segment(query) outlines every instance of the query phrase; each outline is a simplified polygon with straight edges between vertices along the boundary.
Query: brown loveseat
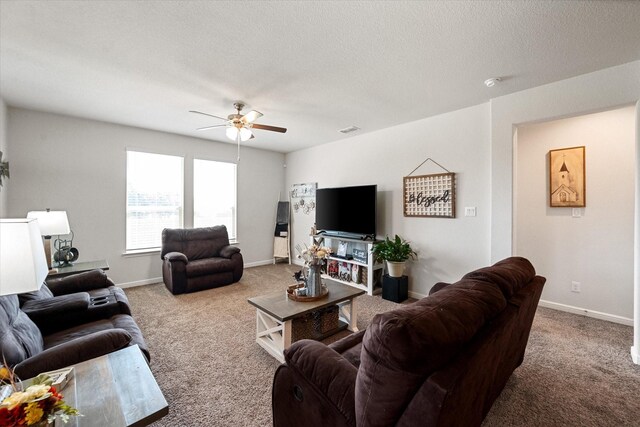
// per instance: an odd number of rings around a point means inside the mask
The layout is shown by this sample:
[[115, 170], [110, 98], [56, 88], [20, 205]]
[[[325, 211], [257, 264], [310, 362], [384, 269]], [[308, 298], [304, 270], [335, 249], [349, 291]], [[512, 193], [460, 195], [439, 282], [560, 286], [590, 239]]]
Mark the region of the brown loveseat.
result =
[[[0, 355], [15, 371], [18, 376], [24, 379], [30, 378], [42, 372], [55, 370], [109, 353], [129, 346], [137, 344], [149, 361], [149, 354], [141, 332], [131, 315], [119, 314], [84, 324], [80, 319], [74, 326], [44, 334], [35, 323], [20, 309], [18, 295], [0, 296]], [[56, 303], [44, 308], [55, 317], [55, 312], [68, 310], [79, 310], [78, 305], [83, 301], [77, 300], [64, 302], [65, 297], [55, 297]]]
[[274, 378], [272, 396], [274, 426], [385, 426], [479, 426], [512, 373], [522, 362], [532, 323], [545, 280], [536, 274], [530, 262], [524, 258], [512, 257], [486, 268], [469, 273], [454, 284], [437, 284], [430, 296], [392, 311], [376, 315], [366, 330], [350, 335], [328, 346], [312, 340], [297, 341], [285, 353], [286, 364], [279, 366]]
[[174, 294], [179, 294], [207, 289], [227, 285], [239, 281], [243, 273], [243, 259], [239, 248], [230, 246], [226, 227], [222, 225], [213, 227], [189, 229], [164, 229], [162, 233], [162, 246], [161, 257], [163, 261], [163, 280], [167, 288]]
[[44, 335], [80, 324], [108, 318], [117, 314], [132, 315], [128, 299], [123, 289], [116, 287], [114, 283], [102, 269], [94, 270], [58, 278], [48, 278], [38, 291], [19, 294], [20, 307], [36, 324]]

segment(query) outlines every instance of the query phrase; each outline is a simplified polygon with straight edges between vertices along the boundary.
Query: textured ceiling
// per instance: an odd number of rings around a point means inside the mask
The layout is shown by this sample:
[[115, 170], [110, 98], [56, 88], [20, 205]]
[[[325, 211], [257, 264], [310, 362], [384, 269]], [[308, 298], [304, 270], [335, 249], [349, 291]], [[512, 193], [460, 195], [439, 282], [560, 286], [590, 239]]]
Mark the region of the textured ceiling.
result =
[[[476, 104], [501, 95], [640, 59], [640, 2], [467, 2], [445, 1], [417, 2], [296, 2], [50, 1], [1, 1], [0, 6], [0, 94], [8, 105], [65, 114], [227, 142], [222, 128], [199, 133], [193, 129], [219, 123], [214, 119], [187, 113], [193, 109], [223, 116], [232, 113], [232, 101], [242, 100], [265, 115], [256, 122], [289, 128], [286, 135], [255, 130], [256, 138], [243, 144], [283, 152], [287, 152], [348, 137], [336, 131], [351, 125], [361, 127], [360, 134]], [[484, 79], [500, 75], [504, 82], [490, 89], [483, 86]]]

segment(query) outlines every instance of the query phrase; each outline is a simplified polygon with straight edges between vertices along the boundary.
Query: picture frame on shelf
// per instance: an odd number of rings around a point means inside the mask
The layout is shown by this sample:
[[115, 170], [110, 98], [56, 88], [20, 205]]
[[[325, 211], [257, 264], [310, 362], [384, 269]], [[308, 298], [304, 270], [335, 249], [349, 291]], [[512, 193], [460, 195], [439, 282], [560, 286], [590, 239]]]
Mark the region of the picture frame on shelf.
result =
[[368, 260], [368, 255], [367, 250], [354, 248], [352, 251], [353, 259], [355, 261], [367, 264]]
[[347, 282], [351, 281], [351, 269], [350, 265], [346, 262], [339, 262], [339, 270], [338, 277], [339, 279]]
[[339, 268], [338, 263], [338, 261], [334, 260], [329, 260], [327, 267], [327, 273], [330, 277], [334, 278], [338, 277]]
[[343, 241], [339, 241], [338, 246], [336, 253], [336, 257], [337, 256], [341, 258], [346, 258], [348, 247], [348, 242]]
[[352, 264], [351, 267], [351, 281], [357, 284], [361, 284], [360, 266], [356, 264]]

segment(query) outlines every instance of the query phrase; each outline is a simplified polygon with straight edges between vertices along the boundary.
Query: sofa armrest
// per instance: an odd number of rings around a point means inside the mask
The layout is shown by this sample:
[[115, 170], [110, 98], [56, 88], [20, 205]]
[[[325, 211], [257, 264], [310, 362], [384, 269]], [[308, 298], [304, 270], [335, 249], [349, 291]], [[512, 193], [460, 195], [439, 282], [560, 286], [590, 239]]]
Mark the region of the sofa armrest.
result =
[[358, 345], [362, 342], [366, 329], [364, 329], [357, 332], [348, 335], [333, 343], [328, 346], [338, 353], [341, 354], [350, 349]]
[[109, 279], [104, 271], [100, 269], [93, 270], [64, 277], [47, 279], [46, 283], [54, 296], [64, 295], [74, 293], [88, 291], [96, 289], [106, 288], [110, 286], [115, 286], [114, 282], [110, 279]]
[[71, 340], [62, 344], [49, 348], [19, 363], [14, 367], [16, 373], [20, 378], [25, 379], [33, 377], [43, 372], [59, 369], [110, 353], [126, 347], [130, 343], [132, 338], [130, 334], [123, 329], [116, 328], [97, 332]]
[[[355, 425], [355, 390], [356, 378], [358, 370], [347, 360], [338, 353], [324, 344], [311, 340], [302, 340], [295, 343], [284, 352], [286, 367], [293, 371], [296, 385], [292, 389], [294, 399], [306, 405], [325, 405], [328, 401], [333, 408], [320, 408], [330, 425]], [[300, 416], [302, 421], [308, 414], [306, 408]], [[331, 414], [337, 412], [339, 416], [339, 422]], [[276, 395], [276, 381], [274, 377], [274, 398]], [[289, 421], [295, 420], [296, 416], [288, 416]], [[277, 390], [281, 393], [287, 390]]]
[[188, 262], [188, 258], [183, 254], [179, 252], [170, 252], [166, 254], [165, 253], [164, 258], [165, 260], [171, 262], [179, 261], [184, 263], [187, 264]]
[[88, 309], [90, 302], [90, 297], [88, 293], [84, 292], [78, 292], [76, 293], [38, 300], [30, 300], [25, 302], [21, 308], [29, 317], [35, 323], [40, 327], [40, 324], [54, 322], [61, 316], [73, 316], [74, 313], [83, 312]]
[[240, 248], [239, 248], [235, 246], [227, 245], [229, 246], [224, 246], [220, 251], [220, 256], [224, 258], [231, 258], [232, 255], [240, 252]]
[[450, 285], [450, 283], [441, 282], [437, 282], [429, 291], [429, 295], [433, 295], [432, 294], [441, 290]]

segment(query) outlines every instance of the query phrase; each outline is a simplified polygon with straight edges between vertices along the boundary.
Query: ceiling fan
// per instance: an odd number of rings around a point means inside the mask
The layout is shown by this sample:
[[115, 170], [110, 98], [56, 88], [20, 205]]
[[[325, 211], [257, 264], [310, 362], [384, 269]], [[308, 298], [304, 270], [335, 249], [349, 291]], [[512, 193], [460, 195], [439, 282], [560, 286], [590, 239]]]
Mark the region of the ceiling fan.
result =
[[245, 105], [242, 101], [238, 101], [233, 104], [236, 110], [236, 114], [230, 114], [226, 119], [222, 117], [198, 111], [191, 110], [190, 112], [216, 118], [224, 121], [227, 123], [203, 127], [195, 130], [202, 131], [220, 127], [226, 127], [226, 134], [229, 139], [236, 141], [246, 141], [255, 137], [251, 129], [257, 129], [285, 133], [288, 129], [280, 127], [258, 124], [253, 122], [264, 115], [256, 110], [252, 110], [242, 116], [241, 112]]

